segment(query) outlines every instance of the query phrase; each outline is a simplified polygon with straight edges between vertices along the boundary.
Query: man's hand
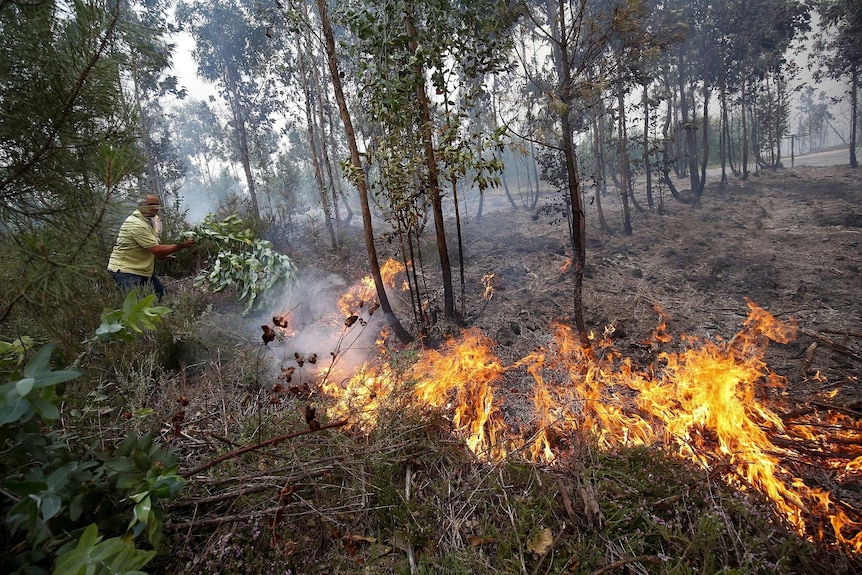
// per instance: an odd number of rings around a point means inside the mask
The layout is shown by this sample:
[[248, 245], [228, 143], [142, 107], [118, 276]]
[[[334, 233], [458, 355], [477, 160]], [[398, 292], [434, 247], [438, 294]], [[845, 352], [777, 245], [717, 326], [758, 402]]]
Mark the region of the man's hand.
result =
[[181, 249], [187, 249], [194, 245], [194, 239], [189, 238], [178, 244], [160, 244], [147, 248], [147, 250], [160, 260], [170, 256]]

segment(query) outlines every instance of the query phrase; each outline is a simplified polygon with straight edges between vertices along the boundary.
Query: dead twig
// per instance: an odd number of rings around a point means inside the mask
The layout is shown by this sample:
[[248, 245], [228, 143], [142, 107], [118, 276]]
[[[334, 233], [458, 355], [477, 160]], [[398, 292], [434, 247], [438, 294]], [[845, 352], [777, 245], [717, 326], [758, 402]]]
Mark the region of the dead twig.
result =
[[862, 356], [849, 348], [822, 335], [802, 329], [800, 329], [799, 332], [830, 348], [837, 352], [857, 361], [862, 362]]
[[661, 561], [660, 557], [653, 555], [643, 555], [639, 556], [633, 557], [618, 560], [606, 566], [591, 572], [590, 575], [600, 575], [620, 567], [633, 563], [643, 562], [658, 563]]
[[227, 523], [231, 523], [253, 519], [271, 514], [283, 509], [284, 505], [280, 505], [262, 510], [233, 515], [227, 515], [218, 517], [198, 519], [180, 523], [168, 523], [164, 525], [164, 531], [170, 531], [179, 530], [187, 528], [198, 527], [213, 525], [221, 525]]
[[274, 445], [283, 441], [307, 434], [327, 429], [337, 428], [347, 424], [348, 420], [341, 420], [336, 422], [312, 429], [308, 429], [284, 435], [253, 445], [245, 447], [224, 455], [206, 464], [200, 466], [190, 471], [181, 473], [180, 475], [187, 478], [219, 464], [244, 454], [267, 446]]
[[237, 489], [214, 495], [193, 499], [180, 500], [170, 504], [166, 507], [171, 510], [185, 507], [205, 505], [239, 497], [278, 487], [274, 485], [261, 484], [263, 485], [243, 486]]
[[571, 498], [566, 488], [562, 478], [558, 478], [558, 486], [561, 494], [566, 512], [569, 518], [572, 520], [573, 524], [578, 524], [579, 522], [578, 518], [574, 510]]
[[822, 332], [827, 333], [838, 335], [842, 335], [850, 337], [855, 337], [862, 338], [862, 332], [849, 331], [845, 330], [827, 329], [823, 329]]

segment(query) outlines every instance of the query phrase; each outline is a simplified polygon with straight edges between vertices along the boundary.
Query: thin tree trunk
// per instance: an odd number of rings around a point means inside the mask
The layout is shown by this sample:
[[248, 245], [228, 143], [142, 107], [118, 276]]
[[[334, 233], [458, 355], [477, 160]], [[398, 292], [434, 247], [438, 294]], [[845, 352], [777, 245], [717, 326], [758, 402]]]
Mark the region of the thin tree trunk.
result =
[[652, 168], [650, 158], [650, 144], [649, 140], [650, 122], [650, 114], [651, 112], [649, 98], [649, 80], [643, 82], [644, 125], [642, 142], [645, 174], [645, 180], [647, 203], [649, 209], [654, 209], [654, 201], [652, 189]]
[[625, 98], [623, 82], [620, 79], [617, 83], [617, 96], [618, 108], [617, 121], [618, 153], [620, 169], [621, 189], [620, 193], [623, 212], [624, 235], [631, 235], [632, 231], [631, 217], [629, 205], [630, 184], [631, 180], [630, 175], [630, 167], [627, 146], [627, 139], [625, 127], [626, 116], [625, 113]]
[[531, 140], [530, 145], [530, 163], [529, 167], [534, 179], [535, 191], [530, 209], [535, 209], [538, 203], [540, 195], [540, 182], [537, 165], [535, 150], [535, 144]]
[[322, 25], [327, 56], [327, 62], [336, 98], [351, 154], [351, 163], [359, 195], [363, 221], [364, 235], [372, 277], [374, 281], [381, 309], [389, 325], [399, 340], [405, 343], [411, 342], [413, 338], [401, 324], [393, 312], [382, 280], [373, 232], [366, 180], [349, 111], [346, 104], [337, 62], [334, 35], [328, 13], [326, 0], [316, 0]]
[[[431, 119], [428, 98], [425, 88], [424, 71], [417, 60], [414, 71], [417, 77], [416, 94], [420, 109], [422, 124], [422, 134], [428, 178], [431, 208], [434, 218], [437, 245], [440, 262], [444, 294], [444, 313], [446, 317], [460, 324], [455, 315], [454, 302], [454, 293], [451, 268], [446, 240], [437, 162], [435, 156], [433, 144]], [[415, 57], [418, 47], [415, 39], [416, 31], [409, 14], [405, 14], [405, 20], [406, 30], [408, 35], [411, 53]]]
[[685, 85], [683, 50], [680, 48], [678, 62], [678, 78], [680, 94], [680, 110], [682, 118], [682, 126], [685, 136], [685, 146], [687, 154], [687, 167], [689, 178], [691, 191], [696, 200], [699, 196], [698, 191], [700, 187], [698, 165], [698, 153], [694, 121], [690, 114], [690, 108], [688, 100], [688, 92]]
[[570, 119], [570, 109], [572, 81], [571, 74], [571, 64], [569, 60], [566, 15], [568, 3], [564, 0], [547, 0], [547, 6], [552, 27], [552, 34], [556, 41], [554, 45], [554, 53], [557, 70], [559, 76], [560, 98], [566, 105], [560, 115], [562, 135], [562, 146], [567, 175], [569, 230], [574, 255], [573, 276], [573, 318], [584, 350], [592, 349], [585, 325], [583, 306], [583, 280], [586, 261], [586, 221], [580, 185], [574, 141], [574, 133]]
[[[324, 179], [320, 156], [319, 147], [325, 147], [322, 135], [322, 126], [316, 125], [314, 119], [315, 119], [312, 89], [308, 83], [302, 83], [305, 97], [307, 130], [314, 174], [324, 214], [325, 225], [330, 237], [332, 249], [336, 250], [338, 245], [332, 219], [331, 207], [329, 201], [327, 188]], [[306, 55], [302, 48], [299, 34], [296, 34], [296, 45], [300, 70], [303, 77], [308, 77], [308, 68], [306, 64]]]
[[728, 180], [726, 168], [727, 160], [727, 146], [729, 135], [727, 111], [727, 101], [725, 80], [722, 75], [720, 86], [720, 119], [719, 142], [721, 173], [721, 178], [720, 185], [723, 190], [727, 186]]
[[850, 164], [851, 168], [858, 168], [859, 164], [857, 159], [856, 152], [858, 128], [858, 99], [859, 77], [859, 69], [858, 65], [854, 65], [851, 74], [851, 87], [850, 91], [851, 99], [851, 127], [849, 147], [850, 157]]
[[592, 121], [592, 127], [594, 143], [594, 156], [596, 164], [596, 194], [595, 198], [598, 218], [601, 228], [608, 233], [612, 234], [616, 232], [607, 222], [604, 216], [601, 196], [603, 195], [604, 177], [604, 158], [603, 141], [601, 136], [601, 132], [599, 115], [601, 112], [595, 106]]
[[747, 93], [746, 89], [747, 85], [745, 78], [743, 78], [741, 84], [741, 99], [742, 143], [741, 168], [741, 179], [746, 181], [749, 175], [748, 162], [749, 149], [748, 146], [747, 97]]
[[[508, 184], [508, 180], [504, 171], [502, 182], [505, 194], [513, 210], [517, 211], [518, 207], [514, 201]], [[479, 214], [476, 219], [481, 219], [481, 210], [482, 206], [481, 199], [480, 197], [480, 205]]]
[[239, 96], [236, 80], [232, 73], [229, 70], [226, 75], [228, 87], [231, 95], [231, 105], [236, 133], [240, 150], [240, 159], [246, 179], [254, 217], [258, 223], [261, 218], [255, 184], [251, 168], [249, 147], [248, 146], [248, 138], [244, 113]]
[[708, 138], [709, 118], [708, 111], [711, 92], [706, 81], [704, 79], [703, 90], [703, 112], [701, 134], [702, 141], [701, 144], [702, 158], [700, 168], [698, 187], [695, 192], [696, 198], [700, 199], [705, 189], [706, 179], [706, 171], [709, 154], [709, 142]]

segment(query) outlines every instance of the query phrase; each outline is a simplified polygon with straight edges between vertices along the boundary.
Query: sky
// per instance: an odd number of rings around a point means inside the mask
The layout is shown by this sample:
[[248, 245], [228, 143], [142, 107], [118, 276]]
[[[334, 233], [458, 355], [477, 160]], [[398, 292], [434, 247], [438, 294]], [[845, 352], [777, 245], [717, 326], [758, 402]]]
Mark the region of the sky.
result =
[[173, 38], [176, 46], [172, 61], [172, 69], [182, 87], [186, 88], [190, 97], [200, 100], [204, 100], [210, 95], [214, 95], [216, 91], [213, 85], [199, 78], [197, 74], [197, 67], [192, 56], [192, 52], [195, 46], [195, 42], [191, 35], [185, 32], [177, 32]]

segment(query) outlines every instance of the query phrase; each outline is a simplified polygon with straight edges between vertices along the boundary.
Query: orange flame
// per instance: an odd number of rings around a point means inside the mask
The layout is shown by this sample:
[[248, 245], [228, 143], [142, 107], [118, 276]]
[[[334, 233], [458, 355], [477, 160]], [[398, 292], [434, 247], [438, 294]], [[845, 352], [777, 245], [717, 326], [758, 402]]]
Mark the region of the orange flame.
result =
[[[656, 353], [654, 363], [639, 368], [631, 358], [623, 357], [608, 336], [593, 341], [587, 349], [570, 326], [554, 325], [551, 344], [506, 367], [492, 351], [493, 342], [475, 329], [467, 330], [438, 350], [424, 351], [407, 375], [416, 384], [407, 400], [412, 408], [442, 410], [450, 415], [454, 430], [480, 459], [498, 460], [514, 452], [529, 454], [532, 461], [554, 462], [561, 453], [559, 438], [578, 433], [594, 436], [600, 448], [663, 442], [676, 446], [678, 454], [710, 470], [720, 470], [727, 482], [759, 491], [772, 501], [778, 513], [801, 534], [820, 541], [830, 538], [856, 552], [862, 552], [862, 525], [858, 511], [832, 500], [831, 494], [806, 485], [783, 461], [798, 458], [799, 448], [818, 449], [826, 456], [838, 445], [853, 446], [862, 442], [862, 424], [846, 416], [833, 416], [828, 423], [799, 417], [788, 424], [758, 396], [758, 389], [783, 387], [783, 378], [769, 371], [763, 359], [769, 341], [785, 343], [795, 338], [796, 324], [781, 321], [751, 302], [743, 330], [727, 342], [702, 341], [683, 336], [685, 351]], [[335, 400], [329, 417], [349, 417], [357, 428], [372, 429], [381, 404], [398, 398], [389, 369], [385, 364], [377, 370], [365, 370], [339, 385], [331, 385], [323, 391]], [[534, 380], [533, 397], [536, 433], [527, 441], [504, 421], [497, 392], [508, 371], [524, 368]], [[858, 474], [862, 468], [862, 455], [846, 447], [841, 458], [825, 459], [837, 475]], [[659, 343], [670, 341], [663, 311], [659, 310], [661, 321], [648, 342], [655, 352]], [[811, 524], [815, 517], [826, 518], [829, 526]]]
[[[358, 283], [353, 286], [339, 299], [338, 306], [344, 317], [349, 317], [353, 315], [357, 315], [367, 302], [375, 300], [377, 295], [373, 278], [369, 275], [364, 277]], [[380, 268], [381, 278], [385, 286], [394, 287], [397, 274], [405, 272], [405, 267], [402, 263], [390, 258]]]

